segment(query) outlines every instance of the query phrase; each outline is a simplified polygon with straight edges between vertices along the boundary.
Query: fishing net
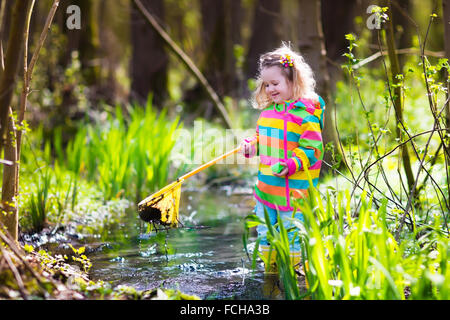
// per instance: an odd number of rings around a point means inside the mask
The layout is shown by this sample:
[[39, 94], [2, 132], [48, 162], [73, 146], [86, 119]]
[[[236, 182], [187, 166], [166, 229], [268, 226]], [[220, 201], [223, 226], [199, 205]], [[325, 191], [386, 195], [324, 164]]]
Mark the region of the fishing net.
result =
[[[179, 204], [181, 192], [181, 185], [184, 180], [207, 168], [221, 160], [237, 152], [242, 148], [240, 146], [232, 150], [204, 164], [179, 178], [174, 182], [141, 201], [138, 205], [139, 217], [146, 222], [156, 223], [170, 227], [177, 227], [179, 221], [178, 216]], [[254, 144], [258, 141], [256, 137], [252, 140], [251, 144]]]
[[178, 217], [179, 213], [179, 206], [181, 191], [181, 187], [182, 181], [177, 181], [160, 191], [148, 197], [139, 203], [138, 208], [139, 212], [139, 216], [143, 221], [160, 224], [166, 226], [173, 227], [177, 227], [179, 221]]

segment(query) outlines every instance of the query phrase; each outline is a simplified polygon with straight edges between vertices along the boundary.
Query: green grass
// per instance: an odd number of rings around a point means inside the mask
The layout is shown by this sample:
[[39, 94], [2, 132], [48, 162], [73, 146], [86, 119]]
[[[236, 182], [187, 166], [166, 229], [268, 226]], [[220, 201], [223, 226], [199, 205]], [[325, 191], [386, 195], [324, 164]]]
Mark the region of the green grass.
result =
[[[397, 146], [400, 141], [395, 137], [396, 124], [390, 99], [387, 81], [381, 64], [380, 68], [369, 69], [364, 67], [354, 72], [347, 81], [338, 82], [335, 94], [337, 128], [351, 170], [343, 173], [330, 172], [320, 181], [319, 189], [311, 188], [307, 200], [297, 201], [295, 207], [305, 216], [305, 223], [293, 219], [302, 249], [302, 262], [308, 264], [306, 275], [310, 288], [307, 293], [296, 290], [297, 282], [284, 258], [288, 252], [287, 231], [280, 225], [272, 226], [252, 215], [247, 217], [246, 227], [250, 228], [264, 222], [269, 229], [272, 249], [282, 258], [277, 260], [279, 275], [284, 286], [286, 299], [301, 299], [306, 295], [313, 299], [325, 300], [362, 299], [392, 300], [397, 299], [449, 299], [450, 291], [448, 214], [445, 204], [448, 194], [443, 153], [436, 153], [440, 140], [436, 133], [431, 140], [424, 165], [432, 177], [414, 200], [408, 214], [405, 225], [397, 240], [395, 236], [409, 198], [409, 193], [404, 186], [406, 180]], [[431, 130], [434, 120], [428, 103], [421, 66], [417, 66], [417, 57], [412, 57], [406, 62], [403, 86], [405, 103], [404, 123], [411, 135]], [[443, 60], [436, 60], [434, 65], [426, 64], [435, 103], [440, 107], [445, 99], [442, 80], [437, 71], [447, 66]], [[425, 134], [413, 140], [419, 157], [410, 149], [413, 173], [416, 177], [429, 135]], [[424, 182], [425, 172], [422, 168], [418, 186]], [[437, 161], [434, 165], [429, 165], [435, 156]], [[374, 149], [374, 138], [379, 139]], [[244, 236], [244, 246], [249, 240]], [[257, 256], [254, 251], [253, 266]], [[378, 162], [365, 171], [374, 161]], [[355, 187], [356, 177], [360, 178]], [[385, 157], [392, 150], [397, 150]]]
[[30, 204], [30, 211], [31, 225], [32, 231], [37, 232], [41, 231], [44, 228], [48, 213], [51, 204], [51, 200], [49, 197], [49, 192], [51, 180], [51, 176], [48, 169], [43, 173], [38, 175], [38, 181], [36, 181], [36, 193], [31, 193]]
[[120, 105], [116, 107], [114, 113], [109, 114], [105, 123], [89, 124], [80, 128], [74, 138], [68, 144], [64, 154], [60, 139], [55, 139], [58, 163], [74, 173], [78, 179], [82, 178], [97, 183], [105, 198], [112, 199], [126, 197], [137, 202], [150, 193], [165, 185], [168, 181], [170, 164], [169, 160], [171, 152], [176, 140], [176, 130], [180, 124], [177, 117], [174, 121], [167, 118], [167, 109], [158, 112], [152, 108], [150, 99], [145, 106], [130, 106], [127, 110], [128, 114], [126, 118]]
[[[118, 105], [113, 112], [108, 115], [106, 121], [81, 124], [75, 136], [64, 144], [62, 129], [56, 129], [51, 140], [46, 136], [43, 126], [36, 128], [26, 136], [22, 152], [21, 180], [19, 201], [20, 205], [20, 222], [23, 230], [41, 231], [47, 221], [53, 223], [62, 223], [70, 220], [85, 221], [90, 220], [93, 224], [92, 232], [102, 224], [94, 215], [106, 220], [117, 221], [117, 217], [122, 215], [123, 204], [119, 205], [120, 209], [113, 208], [124, 199], [128, 206], [139, 201], [165, 185], [173, 178], [171, 156], [177, 137], [176, 129], [182, 126], [178, 118], [168, 119], [167, 110], [158, 111], [153, 109], [150, 99], [145, 106], [128, 106], [124, 112]], [[104, 210], [116, 213], [109, 216]]]
[[448, 258], [450, 250], [448, 234], [442, 233], [440, 215], [436, 215], [433, 225], [418, 228], [417, 233], [404, 236], [399, 244], [395, 239], [391, 229], [394, 224], [388, 219], [390, 210], [385, 199], [379, 208], [374, 206], [371, 198], [364, 191], [360, 196], [360, 206], [356, 209], [352, 207], [349, 192], [338, 192], [335, 200], [329, 193], [323, 199], [317, 189], [311, 188], [308, 200], [297, 201], [295, 206], [305, 216], [305, 222], [293, 219], [302, 248], [302, 263], [308, 262], [309, 268], [306, 269], [306, 276], [310, 287], [307, 293], [298, 292], [297, 280], [288, 261], [289, 245], [287, 241], [287, 232], [280, 223], [278, 232], [268, 221], [256, 221], [255, 216], [248, 216], [248, 228], [264, 222], [269, 228], [269, 240], [278, 257], [277, 262], [280, 278], [284, 284], [286, 299], [300, 299], [306, 295], [318, 300], [343, 300], [352, 299], [375, 300], [427, 299], [447, 300], [450, 296], [450, 262]]

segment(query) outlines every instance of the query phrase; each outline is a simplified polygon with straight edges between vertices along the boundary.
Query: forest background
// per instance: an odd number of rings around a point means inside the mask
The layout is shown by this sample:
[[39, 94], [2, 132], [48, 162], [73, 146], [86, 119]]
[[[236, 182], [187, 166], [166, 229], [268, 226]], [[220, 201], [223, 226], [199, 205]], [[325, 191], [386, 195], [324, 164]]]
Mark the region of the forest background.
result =
[[[101, 193], [101, 202], [125, 199], [136, 203], [190, 168], [197, 150], [217, 151], [212, 143], [218, 137], [229, 139], [224, 133], [226, 129], [253, 131], [258, 114], [250, 105], [259, 55], [280, 46], [283, 40], [302, 53], [315, 72], [318, 92], [327, 103], [324, 137], [327, 149], [322, 177], [337, 184], [324, 183], [324, 188], [337, 197], [339, 187], [357, 190], [369, 188], [377, 203], [377, 197], [388, 199], [393, 233], [398, 241], [410, 231], [417, 240], [426, 233], [422, 227], [433, 225], [448, 238], [448, 163], [449, 155], [447, 131], [450, 121], [448, 98], [448, 59], [450, 50], [449, 1], [394, 0], [390, 1], [350, 0], [213, 0], [143, 0], [15, 1], [1, 0], [0, 29], [2, 67], [0, 73], [1, 146], [3, 167], [2, 190], [3, 223], [14, 240], [20, 239], [20, 233], [41, 231], [49, 224], [59, 224], [84, 214], [77, 205], [93, 191]], [[235, 179], [252, 177], [252, 172], [238, 165], [210, 168], [199, 184], [218, 180], [226, 174]], [[197, 130], [200, 125], [215, 132], [199, 142]], [[181, 127], [191, 134], [192, 139], [182, 140], [179, 135]], [[189, 144], [188, 153], [179, 151], [185, 144]], [[354, 207], [360, 208], [359, 195]], [[239, 140], [232, 137], [232, 145]], [[209, 153], [202, 160], [212, 158]]]

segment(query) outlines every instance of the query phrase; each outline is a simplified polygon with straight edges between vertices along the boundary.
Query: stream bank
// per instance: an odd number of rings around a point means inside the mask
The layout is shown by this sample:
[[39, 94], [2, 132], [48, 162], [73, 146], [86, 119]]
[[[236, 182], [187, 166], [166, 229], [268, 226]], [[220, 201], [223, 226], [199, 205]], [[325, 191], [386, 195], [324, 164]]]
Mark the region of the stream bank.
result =
[[[263, 266], [259, 263], [255, 271], [251, 269], [251, 263], [243, 247], [244, 218], [253, 211], [253, 203], [252, 188], [233, 188], [228, 186], [202, 191], [183, 189], [180, 204], [180, 228], [148, 232], [146, 224], [137, 219], [136, 213], [130, 213], [126, 224], [110, 234], [102, 249], [89, 255], [93, 265], [89, 275], [95, 280], [110, 281], [116, 285], [124, 285], [131, 286], [139, 290], [148, 290], [152, 288], [178, 289], [187, 294], [197, 296], [203, 299], [282, 299], [277, 289], [279, 279], [271, 275], [264, 275]], [[254, 236], [250, 241], [250, 247], [255, 242]]]
[[[36, 251], [42, 249], [50, 253], [62, 262], [61, 257], [78, 256], [74, 248], [84, 248], [83, 252], [90, 264], [86, 274], [88, 278], [87, 284], [82, 286], [82, 290], [101, 290], [103, 285], [108, 288], [104, 291], [111, 293], [116, 288], [134, 298], [148, 298], [156, 292], [171, 292], [177, 294], [187, 294], [185, 298], [216, 299], [250, 299], [254, 300], [273, 299], [283, 299], [278, 276], [264, 274], [262, 263], [258, 263], [255, 270], [251, 270], [251, 262], [243, 247], [244, 219], [252, 210], [254, 201], [251, 188], [223, 186], [205, 190], [183, 189], [180, 205], [180, 228], [167, 230], [149, 231], [148, 225], [140, 220], [132, 205], [126, 210], [125, 215], [118, 224], [113, 224], [100, 234], [81, 233], [75, 223], [51, 227], [38, 234], [22, 236], [22, 243], [32, 244]], [[254, 243], [255, 238], [250, 237], [249, 250]], [[82, 273], [83, 263], [79, 264], [78, 270]]]

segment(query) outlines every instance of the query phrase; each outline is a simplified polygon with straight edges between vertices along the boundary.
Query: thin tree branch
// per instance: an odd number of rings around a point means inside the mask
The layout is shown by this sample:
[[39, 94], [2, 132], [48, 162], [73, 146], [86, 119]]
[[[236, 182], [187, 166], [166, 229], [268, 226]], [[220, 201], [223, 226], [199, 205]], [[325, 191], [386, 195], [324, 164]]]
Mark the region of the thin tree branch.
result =
[[[368, 166], [364, 171], [364, 175], [367, 176], [369, 171], [373, 165], [374, 165], [386, 157], [391, 154], [397, 149], [408, 143], [413, 139], [419, 136], [437, 131], [446, 131], [450, 132], [450, 128], [444, 128], [442, 129], [434, 129], [422, 132], [417, 134], [410, 137], [393, 148], [393, 149], [381, 156]], [[426, 169], [425, 169], [422, 164], [422, 169], [424, 169], [428, 174], [432, 180], [433, 181], [434, 181], [436, 185], [438, 185]], [[442, 196], [446, 197], [445, 196], [442, 190], [440, 189]], [[450, 209], [447, 205], [447, 208], [450, 212]], [[369, 182], [368, 180], [369, 184], [372, 184]]]
[[5, 229], [4, 225], [0, 222], [0, 228], [1, 226], [0, 235], [0, 239], [9, 246], [9, 247], [21, 261], [24, 265], [36, 279], [41, 284], [45, 282], [42, 278], [36, 271], [34, 268], [32, 268], [28, 261], [23, 258], [23, 252], [21, 252], [21, 250], [16, 244], [9, 233]]
[[[366, 58], [362, 60], [353, 66], [354, 69], [357, 69], [379, 58], [388, 54], [387, 52], [383, 51], [377, 51], [377, 52]], [[411, 48], [396, 49], [394, 54], [409, 54], [413, 55], [416, 54], [420, 54], [422, 53], [421, 49], [419, 49], [413, 47]], [[441, 51], [437, 52], [428, 50], [424, 50], [424, 54], [428, 56], [443, 58], [445, 57], [445, 52]]]
[[27, 300], [27, 296], [23, 281], [16, 267], [11, 259], [8, 252], [6, 251], [1, 242], [0, 243], [0, 250], [11, 271], [13, 274], [14, 278], [15, 278], [21, 295], [24, 300]]
[[19, 181], [19, 165], [20, 161], [22, 137], [23, 122], [25, 117], [27, 98], [30, 92], [30, 85], [35, 65], [38, 59], [40, 53], [51, 27], [52, 22], [60, 2], [60, 0], [54, 0], [53, 4], [48, 15], [43, 29], [40, 35], [40, 39], [34, 52], [29, 65], [28, 64], [28, 42], [30, 22], [35, 0], [33, 0], [31, 4], [31, 8], [27, 17], [26, 26], [24, 34], [24, 59], [23, 66], [24, 70], [22, 91], [21, 96], [19, 114], [18, 123], [19, 129], [17, 133], [17, 140], [16, 144], [17, 152], [17, 159], [19, 163], [16, 164], [17, 168], [15, 175], [15, 194], [18, 195]]
[[29, 81], [31, 81], [32, 73], [35, 65], [38, 59], [39, 54], [42, 47], [50, 30], [53, 19], [60, 2], [60, 0], [54, 0], [54, 1], [46, 20], [43, 31], [41, 33], [40, 38], [29, 65], [28, 69], [29, 69], [28, 73]]
[[6, 1], [2, 1], [1, 3], [0, 12], [0, 63], [1, 71], [5, 70], [4, 69], [4, 60], [3, 41], [3, 33], [4, 29], [5, 21], [4, 17], [6, 9]]
[[[427, 74], [426, 71], [426, 65], [424, 51], [430, 28], [433, 21], [433, 15], [431, 15], [426, 34], [422, 47], [422, 60], [423, 74], [424, 74], [430, 108], [435, 121], [432, 132], [427, 142], [425, 149], [424, 155], [420, 161], [420, 165], [417, 172], [414, 187], [410, 190], [410, 194], [408, 198], [408, 201], [405, 212], [401, 218], [399, 226], [396, 232], [395, 238], [398, 242], [400, 235], [400, 233], [403, 227], [405, 216], [408, 212], [412, 204], [412, 199], [416, 191], [415, 189], [417, 186], [417, 180], [419, 176], [420, 172], [423, 167], [423, 163], [426, 156], [427, 152], [432, 136], [436, 130], [442, 140], [440, 141], [444, 142], [444, 138], [442, 134], [438, 116], [436, 114], [437, 109], [433, 102], [431, 98], [431, 91], [429, 87]], [[448, 150], [444, 143], [443, 143], [444, 151], [444, 158], [448, 159], [449, 155]], [[434, 2], [436, 8], [438, 2]], [[446, 167], [447, 177], [448, 177], [447, 165]], [[446, 203], [448, 208], [447, 201]]]

